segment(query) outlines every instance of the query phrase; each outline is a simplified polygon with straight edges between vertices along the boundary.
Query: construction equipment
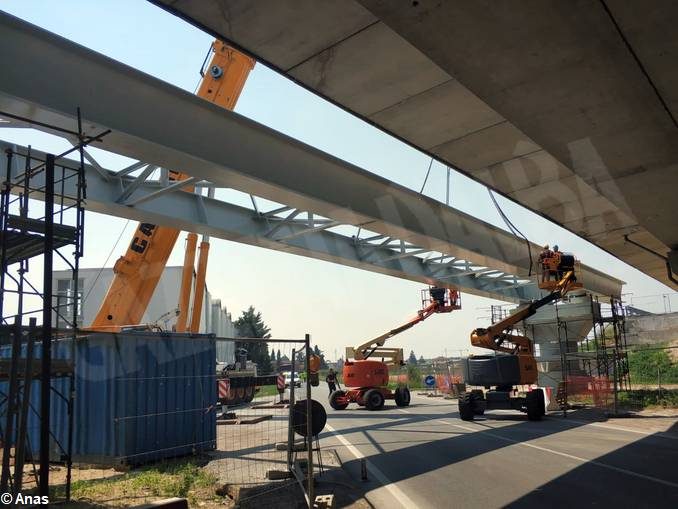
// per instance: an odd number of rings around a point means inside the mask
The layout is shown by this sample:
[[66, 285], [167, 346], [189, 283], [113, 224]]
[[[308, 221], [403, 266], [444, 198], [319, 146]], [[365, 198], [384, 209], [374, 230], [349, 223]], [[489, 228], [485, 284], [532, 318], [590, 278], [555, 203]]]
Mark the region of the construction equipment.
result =
[[[138, 326], [157, 285], [180, 232], [172, 228], [146, 223], [140, 223], [125, 254], [117, 260], [114, 266], [114, 279], [89, 330], [116, 332], [128, 326]], [[226, 109], [233, 109], [249, 73], [254, 65], [254, 60], [238, 52], [217, 39], [211, 46], [212, 58], [207, 73], [201, 69], [202, 80], [197, 95]], [[179, 314], [176, 328], [178, 332], [186, 332], [193, 275], [193, 267], [197, 235], [188, 233], [179, 303]], [[188, 327], [191, 332], [198, 332], [209, 243], [209, 238], [204, 236], [200, 248], [200, 257], [193, 295], [194, 299], [192, 318]], [[188, 175], [175, 171], [169, 171], [169, 180], [177, 182], [188, 179]], [[183, 191], [193, 192], [195, 188], [187, 185]]]
[[486, 328], [477, 328], [471, 334], [471, 344], [476, 347], [492, 350], [500, 354], [471, 356], [465, 360], [464, 371], [467, 385], [485, 387], [486, 391], [476, 389], [462, 393], [459, 397], [459, 412], [462, 420], [473, 420], [474, 415], [482, 415], [487, 409], [513, 409], [526, 412], [529, 420], [540, 420], [545, 413], [545, 402], [543, 390], [537, 389], [531, 390], [525, 393], [518, 393], [514, 386], [535, 384], [538, 376], [532, 341], [525, 336], [513, 333], [513, 328], [520, 322], [533, 315], [542, 307], [561, 299], [571, 290], [582, 287], [575, 275], [575, 261], [573, 255], [563, 254], [556, 269], [560, 277], [559, 281], [548, 281], [540, 283], [539, 287], [551, 291], [548, 295], [522, 307], [504, 319]]
[[[132, 329], [143, 329], [158, 330], [157, 324], [145, 325], [141, 321], [180, 233], [177, 229], [146, 223], [140, 223], [125, 254], [117, 260], [114, 266], [114, 278], [95, 318], [88, 330], [114, 332]], [[202, 78], [197, 95], [226, 109], [233, 110], [247, 78], [255, 63], [253, 59], [237, 51], [219, 40], [215, 39], [200, 71]], [[198, 236], [194, 233], [187, 233], [175, 331], [196, 333], [200, 332], [200, 325], [209, 247], [209, 236], [204, 234], [200, 244], [197, 271], [194, 268]], [[246, 353], [233, 362], [221, 362], [217, 367], [220, 401], [229, 406], [253, 400], [257, 385], [273, 383], [273, 377], [257, 377], [256, 366], [246, 360]], [[169, 180], [178, 184], [190, 177], [178, 171], [169, 171]], [[181, 189], [186, 192], [195, 192], [194, 186], [188, 184]], [[214, 189], [210, 187], [208, 197], [213, 197]], [[210, 65], [205, 67], [211, 53]]]
[[402, 348], [383, 348], [385, 341], [411, 328], [436, 313], [446, 313], [461, 309], [460, 295], [456, 290], [436, 287], [422, 290], [422, 308], [415, 317], [404, 324], [354, 348], [346, 347], [346, 360], [343, 369], [343, 384], [349, 390], [337, 390], [330, 395], [329, 402], [334, 410], [343, 410], [352, 402], [371, 410], [376, 410], [382, 408], [386, 399], [394, 399], [397, 406], [408, 406], [410, 402], [409, 388], [404, 385], [397, 387], [395, 392], [388, 388], [389, 375], [388, 366], [399, 366], [404, 365], [403, 352]]

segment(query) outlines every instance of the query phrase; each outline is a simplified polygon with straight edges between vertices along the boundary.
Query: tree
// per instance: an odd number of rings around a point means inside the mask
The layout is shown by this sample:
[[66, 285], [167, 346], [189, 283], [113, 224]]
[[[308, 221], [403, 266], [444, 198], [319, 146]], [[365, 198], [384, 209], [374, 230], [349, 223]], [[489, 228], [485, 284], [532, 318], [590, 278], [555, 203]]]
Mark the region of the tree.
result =
[[419, 361], [418, 359], [418, 364], [421, 365], [425, 364], [426, 361], [425, 360], [422, 355], [421, 357], [420, 355]]
[[[244, 311], [234, 324], [239, 338], [253, 338], [270, 339], [270, 328], [265, 325], [260, 312], [256, 312], [253, 306], [249, 306], [248, 310]], [[271, 360], [269, 353], [267, 342], [236, 341], [236, 349], [243, 348], [248, 351], [248, 355], [249, 359], [256, 363], [259, 373], [264, 374], [268, 374], [272, 371]]]
[[325, 359], [324, 353], [319, 349], [318, 345], [315, 345], [313, 349], [314, 354], [320, 358], [320, 369], [327, 369], [328, 367], [327, 363]]
[[412, 349], [409, 355], [408, 362], [408, 363], [412, 365], [417, 365], [418, 362], [415, 354], [413, 350]]
[[420, 369], [414, 364], [408, 364], [407, 368], [408, 384], [413, 388], [422, 388], [422, 375]]

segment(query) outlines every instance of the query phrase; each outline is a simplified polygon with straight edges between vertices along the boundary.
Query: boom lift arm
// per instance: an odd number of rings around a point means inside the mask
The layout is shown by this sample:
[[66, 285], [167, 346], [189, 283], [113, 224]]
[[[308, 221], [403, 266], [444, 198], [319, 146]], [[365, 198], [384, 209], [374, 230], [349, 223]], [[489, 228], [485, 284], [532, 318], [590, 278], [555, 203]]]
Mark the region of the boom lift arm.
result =
[[[533, 315], [542, 307], [563, 297], [576, 285], [576, 279], [572, 270], [564, 274], [561, 280], [557, 282], [551, 293], [544, 297], [523, 307], [503, 320], [486, 328], [477, 328], [471, 334], [471, 342], [473, 346], [513, 354], [521, 354], [532, 355], [532, 343], [530, 339], [524, 336], [511, 334], [511, 330], [516, 324]], [[511, 343], [514, 347], [506, 347], [504, 343]]]
[[[147, 308], [180, 232], [172, 228], [140, 222], [125, 255], [117, 260], [114, 266], [114, 278], [90, 329], [109, 331], [119, 331], [122, 326], [139, 324]], [[211, 46], [212, 58], [207, 72], [200, 72], [203, 77], [197, 95], [224, 108], [232, 110], [243, 88], [248, 75], [254, 65], [254, 60], [233, 49], [217, 39]], [[178, 330], [186, 330], [189, 311], [193, 265], [197, 236], [189, 234], [179, 302]], [[195, 332], [199, 330], [200, 312], [209, 244], [206, 236], [200, 244], [200, 264], [195, 285], [194, 306], [197, 310], [190, 323], [190, 330]], [[170, 170], [170, 181], [184, 181], [189, 175]], [[193, 186], [185, 186], [184, 191], [193, 192]]]
[[346, 347], [346, 359], [366, 360], [373, 356], [377, 357], [386, 365], [398, 366], [404, 364], [402, 348], [383, 348], [384, 343], [389, 339], [409, 329], [422, 322], [435, 313], [447, 313], [460, 308], [459, 292], [435, 287], [428, 290], [430, 296], [428, 304], [418, 312], [416, 316], [404, 324], [356, 347]]

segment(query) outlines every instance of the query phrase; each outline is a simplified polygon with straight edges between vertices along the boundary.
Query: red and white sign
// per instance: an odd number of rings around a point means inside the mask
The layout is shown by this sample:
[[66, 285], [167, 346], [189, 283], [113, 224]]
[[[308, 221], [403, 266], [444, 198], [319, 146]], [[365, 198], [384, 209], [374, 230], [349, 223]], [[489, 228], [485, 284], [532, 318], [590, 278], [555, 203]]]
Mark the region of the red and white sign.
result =
[[277, 375], [277, 389], [282, 392], [285, 388], [285, 376], [281, 373]]
[[226, 399], [229, 397], [230, 389], [230, 380], [228, 379], [221, 379], [219, 380], [218, 381], [218, 398], [221, 399]]

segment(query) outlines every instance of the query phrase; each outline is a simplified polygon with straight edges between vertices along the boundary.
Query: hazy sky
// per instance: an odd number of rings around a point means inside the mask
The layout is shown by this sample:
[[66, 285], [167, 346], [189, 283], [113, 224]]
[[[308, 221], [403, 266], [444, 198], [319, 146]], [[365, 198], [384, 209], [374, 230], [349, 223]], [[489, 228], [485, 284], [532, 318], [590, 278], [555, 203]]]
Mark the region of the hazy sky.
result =
[[[328, 263], [220, 240], [212, 239], [207, 280], [208, 288], [236, 316], [251, 303], [261, 311], [275, 338], [301, 337], [308, 332], [331, 359], [347, 345], [355, 345], [394, 327], [414, 315], [420, 304], [420, 284]], [[193, 93], [199, 80], [198, 71], [213, 38], [143, 0], [32, 0], [5, 0], [0, 5], [3, 10]], [[258, 63], [250, 76], [236, 108], [236, 112], [412, 189], [420, 191], [430, 158], [329, 104]], [[563, 250], [574, 251], [583, 262], [628, 282], [624, 291], [638, 297], [669, 293], [670, 289], [579, 238], [499, 196], [501, 207], [522, 232], [537, 243], [558, 243]], [[428, 357], [467, 348], [470, 330], [484, 323], [492, 300], [463, 294], [463, 311], [437, 316], [398, 337], [391, 344]], [[83, 267], [111, 266], [127, 247], [135, 224], [111, 217], [88, 213], [86, 219], [85, 256], [81, 263]], [[484, 187], [453, 171], [451, 182], [451, 205], [503, 228], [502, 223]], [[55, 152], [68, 146], [63, 140], [31, 130], [0, 129], [0, 139]], [[435, 163], [423, 194], [445, 201], [445, 168]], [[125, 158], [97, 151], [98, 160], [111, 169], [125, 166]], [[182, 264], [184, 234], [171, 256], [170, 264]], [[114, 248], [116, 240], [122, 232], [121, 242]]]

